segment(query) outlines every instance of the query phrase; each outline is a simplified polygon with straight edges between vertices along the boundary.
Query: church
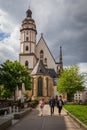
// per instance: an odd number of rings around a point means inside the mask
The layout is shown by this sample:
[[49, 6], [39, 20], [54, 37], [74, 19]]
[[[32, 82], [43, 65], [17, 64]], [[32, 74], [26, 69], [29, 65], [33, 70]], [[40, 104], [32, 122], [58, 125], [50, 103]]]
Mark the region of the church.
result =
[[41, 34], [41, 36], [38, 42], [36, 40], [37, 31], [35, 21], [32, 17], [32, 12], [29, 8], [26, 12], [26, 16], [24, 20], [22, 22], [20, 32], [20, 48], [19, 61], [22, 65], [27, 66], [30, 72], [32, 79], [32, 88], [31, 95], [32, 99], [39, 99], [43, 97], [46, 101], [47, 100], [52, 96], [55, 96], [56, 88], [56, 79], [60, 76], [61, 72], [63, 69], [62, 52], [62, 48], [60, 45], [60, 51], [59, 62], [57, 63], [54, 58], [50, 50], [47, 45], [43, 36], [43, 34]]

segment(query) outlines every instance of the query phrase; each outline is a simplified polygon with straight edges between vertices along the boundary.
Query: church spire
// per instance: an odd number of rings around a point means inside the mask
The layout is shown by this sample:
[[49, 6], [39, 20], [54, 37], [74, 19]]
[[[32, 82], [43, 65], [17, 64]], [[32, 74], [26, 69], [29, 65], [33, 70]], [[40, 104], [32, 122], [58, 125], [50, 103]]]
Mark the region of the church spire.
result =
[[60, 45], [60, 63], [62, 63], [62, 47]]
[[60, 73], [63, 69], [63, 65], [62, 56], [62, 47], [60, 45], [60, 57], [59, 58], [60, 62], [59, 60], [60, 64]]

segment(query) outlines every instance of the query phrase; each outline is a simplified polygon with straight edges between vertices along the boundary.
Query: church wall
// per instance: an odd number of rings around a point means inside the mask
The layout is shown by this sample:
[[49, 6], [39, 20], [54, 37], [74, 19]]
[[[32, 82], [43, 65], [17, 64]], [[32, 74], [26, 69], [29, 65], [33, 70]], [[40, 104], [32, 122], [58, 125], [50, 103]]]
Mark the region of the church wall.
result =
[[44, 59], [47, 58], [47, 67], [50, 68], [54, 68], [56, 72], [57, 65], [54, 60], [47, 47], [43, 40], [41, 39], [37, 46], [36, 47], [36, 52], [37, 58], [41, 59], [40, 58], [40, 51], [43, 50], [44, 52]]
[[37, 61], [35, 57], [33, 57], [33, 69], [35, 66]]
[[[48, 101], [51, 96], [54, 96], [53, 83], [53, 81], [51, 77], [50, 76], [42, 75], [32, 75], [33, 80], [34, 78], [33, 82], [34, 80], [33, 87], [33, 94], [32, 99], [39, 99], [44, 98], [46, 102], [47, 101]], [[42, 96], [38, 96], [38, 79], [40, 76], [43, 80], [43, 96], [41, 97]], [[47, 89], [46, 82], [46, 78], [48, 78], [48, 96], [47, 93]]]
[[32, 57], [26, 56], [20, 56], [20, 62], [22, 65], [26, 65], [25, 64], [26, 59], [29, 63], [29, 68], [33, 68], [33, 55]]
[[33, 52], [34, 54], [35, 50], [35, 43], [32, 43], [31, 48], [31, 54]]
[[24, 40], [24, 32], [21, 33], [21, 38], [20, 39], [22, 43]]
[[21, 53], [23, 53], [23, 43], [21, 43], [20, 50]]

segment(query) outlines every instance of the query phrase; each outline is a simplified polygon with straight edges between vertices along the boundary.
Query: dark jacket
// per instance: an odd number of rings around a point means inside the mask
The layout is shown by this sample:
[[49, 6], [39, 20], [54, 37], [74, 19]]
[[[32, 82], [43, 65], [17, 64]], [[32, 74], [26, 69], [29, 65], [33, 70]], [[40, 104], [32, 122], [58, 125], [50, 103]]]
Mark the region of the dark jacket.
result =
[[62, 107], [64, 104], [63, 100], [58, 100], [57, 103], [57, 107]]
[[55, 99], [50, 99], [49, 104], [52, 108], [53, 107], [55, 106]]

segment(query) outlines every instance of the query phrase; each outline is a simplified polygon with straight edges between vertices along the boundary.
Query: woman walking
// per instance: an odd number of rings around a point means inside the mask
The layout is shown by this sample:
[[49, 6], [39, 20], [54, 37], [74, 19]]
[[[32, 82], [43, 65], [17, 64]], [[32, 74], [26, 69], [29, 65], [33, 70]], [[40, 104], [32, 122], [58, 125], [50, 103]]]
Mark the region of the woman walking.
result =
[[58, 112], [60, 116], [61, 114], [62, 107], [64, 104], [62, 98], [62, 96], [59, 96], [59, 100], [57, 102]]
[[43, 116], [43, 110], [44, 106], [45, 102], [44, 104], [44, 99], [41, 99], [39, 102], [40, 111], [40, 115]]

